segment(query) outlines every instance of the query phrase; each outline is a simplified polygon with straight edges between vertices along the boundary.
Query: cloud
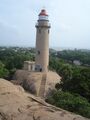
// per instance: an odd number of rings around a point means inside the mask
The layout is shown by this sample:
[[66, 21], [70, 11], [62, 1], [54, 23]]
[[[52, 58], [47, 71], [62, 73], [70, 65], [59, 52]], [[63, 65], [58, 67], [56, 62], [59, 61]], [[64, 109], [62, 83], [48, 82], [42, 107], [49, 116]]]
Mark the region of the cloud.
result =
[[14, 25], [9, 24], [8, 22], [0, 18], [0, 25], [3, 27], [5, 27], [9, 29], [16, 29], [18, 28]]
[[71, 30], [72, 26], [71, 25], [63, 24], [65, 23], [60, 23], [60, 28], [62, 32], [65, 32], [66, 30], [66, 32], [70, 30]]
[[[35, 25], [37, 21], [38, 17], [38, 15], [43, 6], [45, 6], [47, 11], [50, 16], [49, 17], [51, 25], [50, 40], [50, 46], [63, 46], [67, 45], [67, 47], [69, 46], [73, 46], [73, 47], [78, 44], [78, 46], [82, 46], [81, 45], [85, 47], [90, 46], [90, 32], [89, 34], [90, 28], [90, 13], [89, 15], [90, 7], [90, 0], [84, 1], [86, 0], [74, 0], [76, 1], [68, 0], [52, 0], [47, 1], [45, 0], [40, 1], [36, 0], [30, 1], [32, 0], [1, 0], [0, 3], [0, 45], [3, 44], [11, 44], [13, 45], [17, 43], [19, 45], [26, 45], [30, 46], [35, 45], [36, 33]], [[85, 42], [81, 43], [83, 42], [81, 41], [87, 41]]]
[[16, 26], [8, 24], [6, 21], [0, 19], [0, 44], [3, 45], [8, 45], [13, 43], [14, 44], [17, 42], [14, 42], [20, 39], [19, 37], [19, 34], [16, 28]]

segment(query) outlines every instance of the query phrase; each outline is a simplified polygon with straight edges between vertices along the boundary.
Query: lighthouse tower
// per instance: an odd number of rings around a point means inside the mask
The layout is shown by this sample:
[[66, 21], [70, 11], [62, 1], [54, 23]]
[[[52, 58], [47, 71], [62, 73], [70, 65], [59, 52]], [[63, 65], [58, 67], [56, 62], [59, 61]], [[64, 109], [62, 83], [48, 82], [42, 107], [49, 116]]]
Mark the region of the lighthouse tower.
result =
[[38, 71], [43, 72], [47, 72], [48, 71], [49, 57], [49, 32], [50, 26], [48, 18], [48, 14], [47, 14], [45, 9], [42, 9], [39, 15], [37, 23], [35, 27], [36, 27], [36, 51], [35, 66], [35, 70]]

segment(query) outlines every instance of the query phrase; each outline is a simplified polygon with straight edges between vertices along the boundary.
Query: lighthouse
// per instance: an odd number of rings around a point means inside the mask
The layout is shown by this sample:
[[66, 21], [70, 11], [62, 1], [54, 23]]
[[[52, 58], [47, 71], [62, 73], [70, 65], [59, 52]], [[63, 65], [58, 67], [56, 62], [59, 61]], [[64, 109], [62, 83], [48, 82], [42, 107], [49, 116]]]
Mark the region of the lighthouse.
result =
[[35, 65], [35, 71], [42, 72], [47, 72], [48, 71], [49, 59], [49, 40], [50, 26], [48, 18], [48, 15], [45, 9], [42, 9], [39, 15], [38, 14], [38, 18], [37, 23], [35, 27], [36, 27], [36, 50]]
[[[57, 73], [50, 70], [48, 70], [49, 60], [49, 39], [50, 27], [51, 27], [49, 23], [48, 15], [45, 9], [42, 9], [38, 16], [38, 18], [37, 23], [35, 27], [36, 27], [36, 52], [35, 61], [24, 61], [24, 66], [22, 71], [17, 71], [16, 76], [17, 81], [18, 80], [20, 75], [22, 80], [25, 79], [25, 88], [28, 89], [29, 89], [29, 91], [37, 96], [41, 97], [42, 98], [47, 97], [51, 92], [51, 90], [55, 89], [56, 82], [57, 83], [59, 83], [61, 78], [60, 77]], [[23, 77], [22, 75], [23, 73]]]

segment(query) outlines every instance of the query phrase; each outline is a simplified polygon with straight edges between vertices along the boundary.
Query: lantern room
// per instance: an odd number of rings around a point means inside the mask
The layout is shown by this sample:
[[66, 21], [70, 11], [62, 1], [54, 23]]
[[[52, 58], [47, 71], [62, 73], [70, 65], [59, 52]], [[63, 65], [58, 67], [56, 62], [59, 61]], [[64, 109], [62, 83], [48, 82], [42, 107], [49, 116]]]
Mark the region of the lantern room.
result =
[[42, 9], [39, 15], [39, 20], [48, 20], [48, 15], [45, 9]]

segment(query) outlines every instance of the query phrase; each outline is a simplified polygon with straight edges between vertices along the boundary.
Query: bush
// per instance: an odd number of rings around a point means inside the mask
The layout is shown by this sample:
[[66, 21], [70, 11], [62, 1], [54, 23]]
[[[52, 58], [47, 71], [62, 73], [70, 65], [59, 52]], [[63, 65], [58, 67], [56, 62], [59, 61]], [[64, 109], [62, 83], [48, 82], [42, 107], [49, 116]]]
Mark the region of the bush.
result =
[[86, 98], [80, 96], [77, 94], [72, 94], [68, 92], [58, 91], [57, 91], [53, 93], [53, 95], [47, 98], [46, 101], [47, 102], [58, 107], [65, 109], [69, 111], [74, 112], [78, 114], [82, 115], [86, 117], [89, 117], [90, 119], [90, 103], [86, 100], [88, 99], [84, 99]]
[[0, 60], [0, 77], [2, 78], [6, 78], [8, 76], [9, 72], [5, 67], [5, 66]]

